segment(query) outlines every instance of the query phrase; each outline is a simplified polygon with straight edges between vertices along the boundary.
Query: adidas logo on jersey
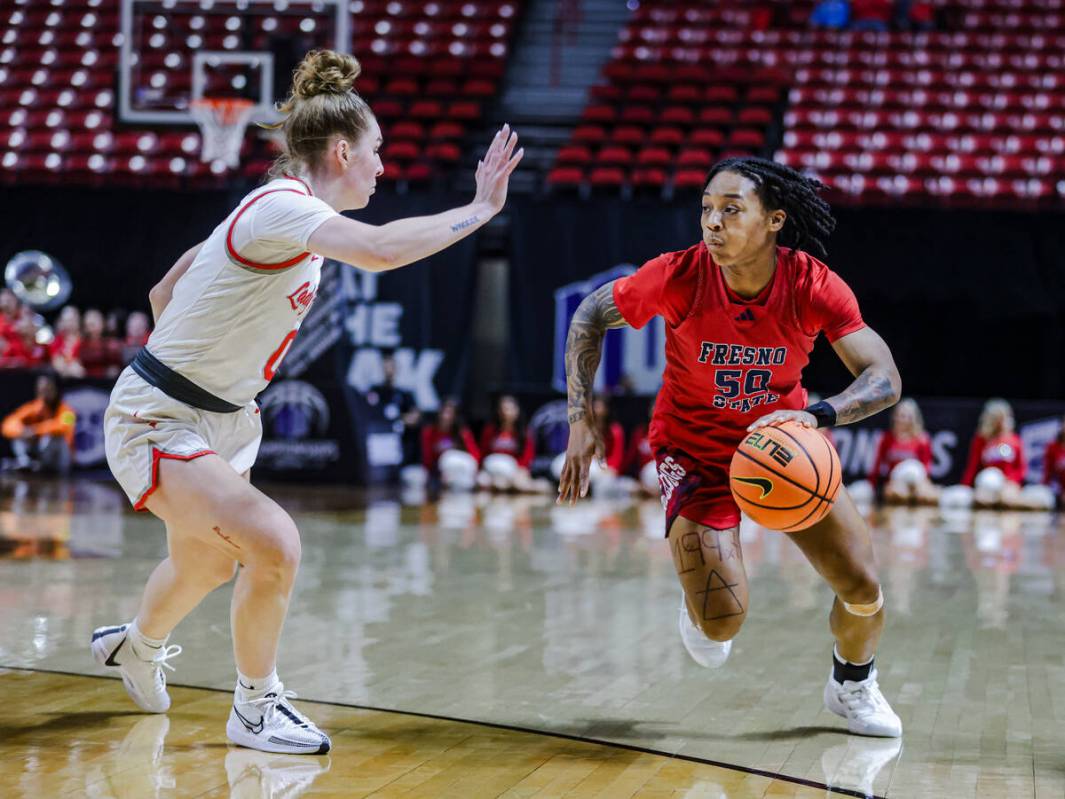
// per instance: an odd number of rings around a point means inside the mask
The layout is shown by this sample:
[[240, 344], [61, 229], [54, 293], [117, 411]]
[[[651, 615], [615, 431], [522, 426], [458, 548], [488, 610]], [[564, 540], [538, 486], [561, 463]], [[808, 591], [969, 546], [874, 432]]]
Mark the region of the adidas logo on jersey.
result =
[[737, 316], [735, 318], [736, 321], [752, 321], [756, 318], [753, 313], [750, 309], [746, 309]]

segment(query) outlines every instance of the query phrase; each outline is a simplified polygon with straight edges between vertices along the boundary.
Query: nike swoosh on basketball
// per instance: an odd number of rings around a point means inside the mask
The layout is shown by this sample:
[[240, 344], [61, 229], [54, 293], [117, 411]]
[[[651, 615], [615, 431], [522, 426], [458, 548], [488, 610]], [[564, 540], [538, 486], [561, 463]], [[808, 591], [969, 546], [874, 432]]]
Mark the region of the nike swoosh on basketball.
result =
[[264, 717], [260, 719], [257, 724], [253, 724], [240, 713], [234, 705], [234, 712], [247, 729], [254, 734], [259, 734], [263, 731], [264, 723]]
[[763, 499], [771, 493], [774, 486], [772, 481], [766, 478], [754, 477], [733, 477], [735, 481], [756, 486], [762, 490], [759, 499]]

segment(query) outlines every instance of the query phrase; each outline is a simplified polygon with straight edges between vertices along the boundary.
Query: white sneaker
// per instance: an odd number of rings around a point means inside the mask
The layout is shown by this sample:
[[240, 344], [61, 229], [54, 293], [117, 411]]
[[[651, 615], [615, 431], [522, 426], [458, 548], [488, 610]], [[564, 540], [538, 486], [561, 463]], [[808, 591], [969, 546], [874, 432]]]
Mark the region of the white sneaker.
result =
[[167, 661], [180, 654], [183, 649], [178, 645], [164, 646], [151, 660], [144, 660], [134, 653], [127, 635], [129, 624], [118, 626], [97, 628], [92, 635], [91, 648], [95, 660], [102, 666], [118, 668], [127, 692], [138, 707], [148, 712], [163, 713], [169, 709], [171, 703], [166, 688], [166, 679], [162, 669], [175, 670]]
[[258, 699], [243, 701], [237, 689], [226, 729], [229, 740], [238, 745], [262, 751], [283, 754], [324, 754], [330, 752], [331, 740], [317, 726], [292, 706], [288, 700], [296, 696], [295, 692], [285, 690], [279, 682], [276, 689]]
[[719, 668], [725, 664], [731, 651], [732, 641], [720, 642], [707, 638], [703, 632], [695, 626], [691, 619], [682, 592], [679, 613], [679, 629], [682, 640], [686, 649], [692, 658], [701, 666], [708, 668]]
[[225, 757], [224, 764], [230, 789], [229, 799], [261, 799], [265, 797], [295, 797], [303, 795], [320, 775], [329, 771], [331, 764], [329, 758], [307, 758], [294, 755], [282, 755], [257, 751], [245, 748], [231, 748]]
[[877, 673], [875, 666], [866, 680], [860, 682], [846, 681], [841, 684], [836, 681], [831, 671], [824, 692], [824, 705], [829, 711], [847, 720], [850, 733], [878, 737], [899, 738], [902, 733], [901, 721], [892, 709], [880, 690], [877, 681]]

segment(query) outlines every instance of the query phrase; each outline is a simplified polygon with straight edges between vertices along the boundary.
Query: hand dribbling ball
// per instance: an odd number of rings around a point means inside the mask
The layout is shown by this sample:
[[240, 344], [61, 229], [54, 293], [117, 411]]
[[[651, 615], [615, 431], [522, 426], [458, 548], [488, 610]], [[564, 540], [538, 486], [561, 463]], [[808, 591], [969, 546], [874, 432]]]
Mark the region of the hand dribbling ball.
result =
[[808, 528], [827, 516], [837, 499], [842, 481], [842, 471], [838, 455], [830, 442], [816, 430], [790, 421], [779, 425], [760, 428], [747, 434], [735, 452], [730, 465], [730, 489], [739, 508], [755, 522], [771, 530], [794, 532]]

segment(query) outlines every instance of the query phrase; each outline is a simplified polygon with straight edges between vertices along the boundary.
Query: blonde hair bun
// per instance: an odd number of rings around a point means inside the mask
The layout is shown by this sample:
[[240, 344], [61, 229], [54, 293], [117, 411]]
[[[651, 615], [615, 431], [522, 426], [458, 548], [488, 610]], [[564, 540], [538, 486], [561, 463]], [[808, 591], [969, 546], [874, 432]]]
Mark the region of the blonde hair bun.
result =
[[320, 95], [333, 95], [350, 93], [361, 70], [361, 65], [355, 57], [330, 50], [311, 50], [304, 58], [295, 71], [292, 88], [292, 98], [305, 100]]

